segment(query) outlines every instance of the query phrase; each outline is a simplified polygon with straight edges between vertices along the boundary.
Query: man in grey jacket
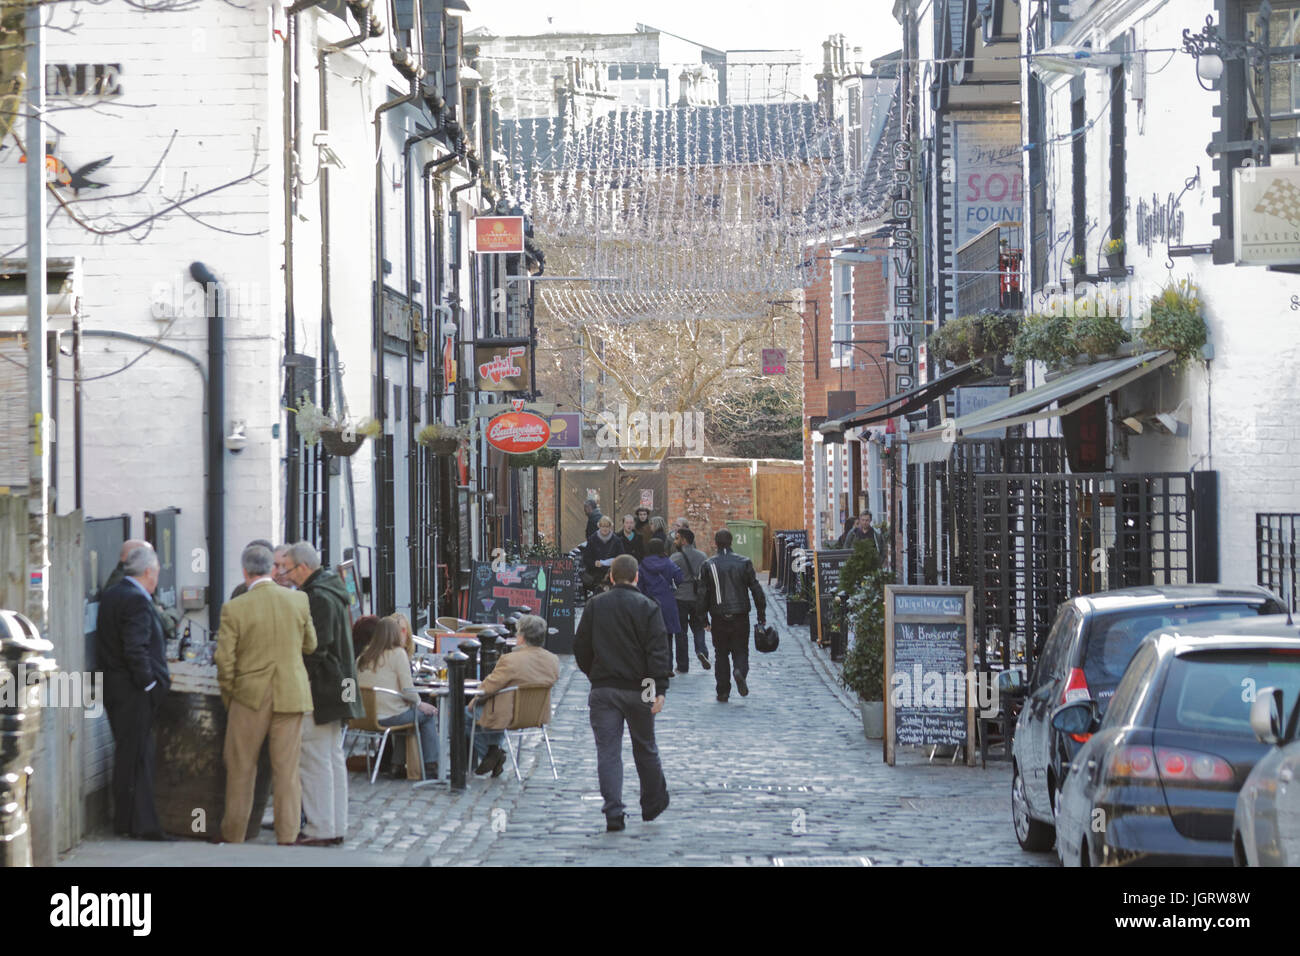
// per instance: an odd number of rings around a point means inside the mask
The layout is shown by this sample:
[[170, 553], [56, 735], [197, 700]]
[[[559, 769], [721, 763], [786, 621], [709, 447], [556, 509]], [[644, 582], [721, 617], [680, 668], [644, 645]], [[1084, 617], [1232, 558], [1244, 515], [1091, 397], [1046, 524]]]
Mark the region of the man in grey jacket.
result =
[[691, 630], [694, 640], [694, 650], [704, 670], [710, 669], [710, 662], [707, 650], [705, 625], [698, 611], [698, 581], [700, 570], [708, 557], [694, 546], [694, 533], [688, 528], [680, 528], [674, 532], [674, 542], [676, 549], [670, 559], [682, 570], [685, 580], [678, 587], [675, 595], [682, 631], [674, 636], [679, 673], [687, 673], [689, 669], [687, 646], [687, 629]]
[[700, 576], [700, 612], [710, 617], [717, 663], [716, 684], [718, 702], [727, 702], [731, 688], [728, 658], [741, 697], [747, 696], [750, 594], [754, 599], [759, 624], [765, 624], [765, 596], [757, 581], [755, 570], [750, 559], [733, 553], [731, 532], [723, 528], [715, 534], [716, 554], [703, 565]]

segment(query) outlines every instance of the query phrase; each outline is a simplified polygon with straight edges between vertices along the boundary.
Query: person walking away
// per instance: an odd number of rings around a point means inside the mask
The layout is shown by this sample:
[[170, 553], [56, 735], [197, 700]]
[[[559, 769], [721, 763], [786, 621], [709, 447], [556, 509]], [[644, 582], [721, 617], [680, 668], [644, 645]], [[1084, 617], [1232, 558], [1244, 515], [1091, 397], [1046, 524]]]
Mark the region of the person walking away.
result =
[[594, 498], [588, 498], [584, 503], [584, 511], [587, 516], [587, 522], [586, 526], [585, 537], [589, 539], [598, 529], [600, 520], [603, 516], [599, 509], [597, 502]]
[[613, 532], [612, 520], [603, 515], [599, 521], [597, 533], [588, 538], [587, 545], [583, 550], [583, 583], [588, 592], [594, 592], [602, 590], [614, 558], [624, 552], [623, 540]]
[[697, 608], [699, 595], [698, 582], [700, 569], [707, 559], [706, 555], [694, 547], [695, 535], [689, 528], [679, 528], [674, 535], [675, 550], [670, 559], [683, 571], [684, 581], [679, 585], [675, 596], [678, 610], [680, 633], [677, 639], [678, 671], [687, 672], [684, 655], [686, 643], [686, 631], [688, 626], [693, 636], [694, 651], [705, 671], [711, 667], [707, 649], [705, 626]]
[[382, 688], [399, 692], [401, 699], [385, 694], [375, 694], [376, 720], [382, 728], [416, 723], [426, 777], [437, 777], [439, 753], [437, 710], [432, 704], [422, 701], [412, 679], [410, 660], [404, 647], [400, 626], [391, 616], [378, 620], [372, 637], [356, 662], [358, 683], [361, 688]]
[[479, 723], [479, 731], [474, 733], [475, 774], [500, 776], [507, 756], [501, 745], [506, 744], [504, 731], [512, 720], [515, 705], [513, 693], [492, 696], [506, 687], [545, 684], [548, 689], [543, 711], [549, 724], [551, 709], [549, 689], [559, 678], [559, 658], [543, 647], [548, 631], [545, 620], [539, 616], [526, 614], [519, 617], [515, 628], [520, 642], [512, 653], [500, 657], [490, 674], [481, 683], [476, 697], [468, 703], [467, 738], [475, 718]]
[[313, 697], [313, 717], [303, 721], [301, 761], [303, 810], [308, 822], [303, 830], [304, 842], [341, 844], [347, 833], [348, 778], [343, 744], [345, 724], [349, 719], [366, 716], [360, 696], [351, 634], [350, 596], [344, 581], [333, 571], [322, 567], [319, 553], [311, 543], [302, 541], [290, 546], [287, 578], [307, 596], [318, 643], [315, 652], [304, 657]]
[[221, 824], [221, 840], [232, 843], [243, 843], [253, 803], [256, 766], [263, 741], [269, 737], [276, 838], [284, 846], [297, 842], [301, 816], [300, 760], [303, 715], [313, 710], [313, 700], [303, 656], [316, 650], [317, 639], [306, 594], [277, 586], [272, 579], [273, 552], [261, 546], [246, 547], [240, 559], [248, 592], [223, 605], [215, 660], [222, 697], [229, 712], [223, 754], [226, 770], [225, 812]]
[[646, 822], [657, 818], [669, 805], [669, 795], [654, 737], [654, 716], [663, 710], [670, 677], [663, 617], [656, 603], [638, 591], [638, 564], [629, 554], [615, 558], [610, 572], [615, 587], [591, 600], [582, 611], [574, 644], [575, 661], [591, 682], [589, 714], [597, 751], [598, 776], [608, 831], [625, 830], [625, 807], [622, 799], [623, 779], [622, 741], [625, 723], [631, 735], [634, 760], [640, 780], [642, 817]]
[[100, 597], [96, 630], [96, 646], [103, 677], [104, 704], [114, 742], [114, 763], [111, 783], [114, 832], [148, 840], [169, 840], [162, 830], [156, 807], [154, 719], [170, 687], [170, 673], [166, 662], [164, 627], [152, 604], [161, 566], [150, 544], [137, 540], [121, 559], [122, 576], [112, 587], [106, 588]]
[[640, 563], [638, 586], [641, 592], [654, 599], [660, 608], [663, 618], [669, 655], [669, 669], [672, 670], [673, 644], [678, 644], [678, 672], [685, 672], [688, 668], [686, 639], [681, 627], [675, 594], [678, 585], [683, 584], [684, 576], [680, 568], [665, 555], [663, 541], [653, 537], [648, 544], [646, 558]]
[[700, 576], [701, 586], [700, 609], [710, 620], [717, 664], [716, 679], [717, 701], [728, 702], [731, 686], [729, 667], [742, 697], [749, 694], [747, 682], [748, 670], [750, 594], [753, 598], [759, 625], [765, 624], [766, 601], [750, 559], [732, 553], [732, 533], [723, 528], [715, 534], [716, 554], [704, 563]]

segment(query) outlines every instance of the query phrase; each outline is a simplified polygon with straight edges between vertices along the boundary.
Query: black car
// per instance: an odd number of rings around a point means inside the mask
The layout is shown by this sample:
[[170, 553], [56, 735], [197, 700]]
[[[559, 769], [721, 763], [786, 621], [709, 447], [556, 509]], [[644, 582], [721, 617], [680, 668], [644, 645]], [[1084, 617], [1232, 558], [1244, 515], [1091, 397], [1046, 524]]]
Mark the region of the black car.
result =
[[1179, 627], [1199, 622], [1282, 613], [1285, 609], [1276, 597], [1263, 588], [1196, 584], [1129, 588], [1076, 597], [1062, 605], [1040, 651], [1013, 739], [1012, 813], [1016, 837], [1024, 850], [1048, 850], [1053, 845], [1056, 802], [1065, 769], [1078, 749], [1087, 741], [1087, 733], [1059, 734], [1050, 727], [1051, 714], [1061, 705], [1084, 700], [1094, 700], [1103, 716], [1120, 678], [1143, 638], [1156, 629]]
[[1300, 690], [1300, 629], [1284, 618], [1223, 621], [1160, 632], [1145, 639], [1123, 677], [1104, 720], [1098, 720], [1096, 701], [1073, 702], [1057, 710], [1051, 722], [1060, 733], [1092, 733], [1071, 764], [1062, 789], [1057, 822], [1057, 851], [1064, 865], [1232, 865], [1233, 818], [1237, 795], [1250, 771], [1270, 748], [1254, 735], [1249, 718], [1255, 692], [1274, 686], [1292, 700]]

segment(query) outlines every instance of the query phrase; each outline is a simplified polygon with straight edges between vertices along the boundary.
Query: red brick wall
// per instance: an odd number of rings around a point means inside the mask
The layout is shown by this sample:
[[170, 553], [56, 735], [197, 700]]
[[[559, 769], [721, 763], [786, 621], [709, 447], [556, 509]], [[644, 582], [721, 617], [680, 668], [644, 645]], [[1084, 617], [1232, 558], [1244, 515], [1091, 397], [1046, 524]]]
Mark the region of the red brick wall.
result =
[[685, 516], [697, 537], [697, 544], [708, 552], [712, 549], [699, 541], [710, 542], [714, 532], [724, 527], [728, 519], [754, 519], [755, 513], [750, 459], [684, 458], [670, 458], [666, 460], [667, 476], [668, 511], [664, 516], [670, 523], [680, 516]]
[[555, 542], [557, 534], [556, 525], [556, 482], [557, 470], [553, 468], [536, 468], [538, 487], [538, 507], [537, 524], [538, 532], [549, 541]]

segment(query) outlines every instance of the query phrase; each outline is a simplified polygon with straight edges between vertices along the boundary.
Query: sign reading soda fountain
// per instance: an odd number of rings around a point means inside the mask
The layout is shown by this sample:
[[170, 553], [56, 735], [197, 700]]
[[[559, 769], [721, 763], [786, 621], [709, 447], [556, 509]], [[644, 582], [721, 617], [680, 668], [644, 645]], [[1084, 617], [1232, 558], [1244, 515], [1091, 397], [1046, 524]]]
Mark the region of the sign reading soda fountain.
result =
[[488, 442], [494, 447], [504, 452], [514, 454], [525, 454], [545, 447], [550, 437], [550, 428], [547, 420], [530, 412], [520, 411], [511, 411], [493, 418], [488, 424], [486, 433]]

